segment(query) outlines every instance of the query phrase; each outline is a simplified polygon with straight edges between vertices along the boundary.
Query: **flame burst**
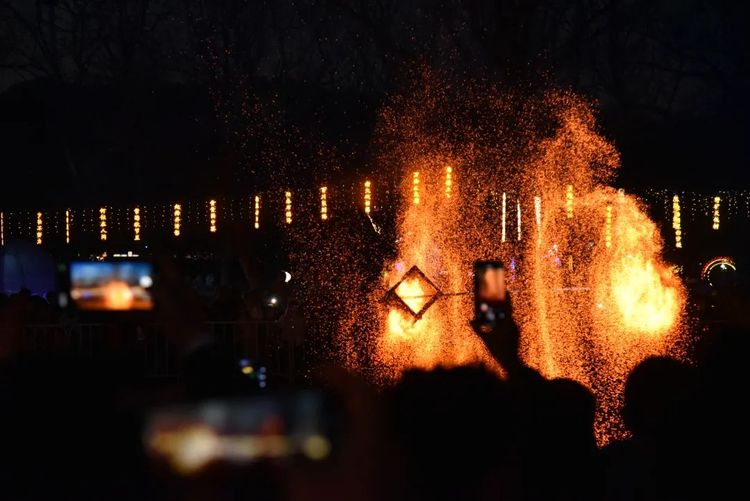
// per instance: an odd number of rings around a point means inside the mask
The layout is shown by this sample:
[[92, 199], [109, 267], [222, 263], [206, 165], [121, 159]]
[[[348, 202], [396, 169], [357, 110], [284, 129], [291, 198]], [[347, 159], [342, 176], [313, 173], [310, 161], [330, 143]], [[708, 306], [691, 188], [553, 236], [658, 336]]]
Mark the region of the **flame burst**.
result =
[[[680, 332], [685, 293], [679, 280], [661, 258], [662, 242], [656, 227], [635, 199], [606, 186], [619, 164], [619, 155], [612, 145], [596, 132], [594, 115], [588, 103], [567, 94], [551, 93], [542, 100], [557, 125], [554, 134], [539, 137], [534, 129], [519, 132], [515, 142], [498, 145], [488, 141], [482, 151], [480, 137], [470, 136], [472, 141], [446, 148], [445, 138], [430, 139], [415, 117], [451, 108], [440, 101], [444, 96], [432, 89], [421, 96], [420, 111], [385, 116], [396, 121], [411, 116], [409, 124], [389, 122], [388, 132], [399, 131], [406, 147], [396, 147], [401, 164], [401, 213], [397, 223], [397, 259], [386, 263], [387, 286], [393, 286], [400, 277], [393, 267], [417, 265], [444, 292], [466, 291], [471, 289], [470, 266], [475, 259], [498, 258], [516, 263], [520, 273], [511, 272], [511, 289], [515, 291], [514, 305], [522, 332], [522, 352], [526, 361], [547, 376], [573, 378], [595, 391], [598, 399], [597, 433], [601, 444], [624, 434], [618, 413], [623, 385], [628, 372], [645, 356], [667, 352], [675, 348]], [[482, 362], [496, 366], [467, 324], [472, 311], [469, 296], [444, 298], [433, 305], [416, 321], [398, 308], [383, 306], [379, 331], [375, 336], [375, 359], [387, 376], [394, 377], [407, 368]], [[521, 224], [533, 224], [535, 231], [516, 242], [505, 242], [501, 235], [507, 222], [502, 215], [501, 195], [516, 190], [519, 216], [514, 229], [520, 234]], [[450, 205], [439, 186], [445, 164], [461, 165], [462, 190], [452, 189]], [[403, 282], [401, 296], [424, 296], [419, 283]], [[507, 169], [497, 170], [497, 162], [488, 165], [489, 158], [506, 158]], [[424, 304], [424, 298], [411, 299], [410, 309], [419, 310]], [[369, 299], [378, 299], [384, 289], [378, 286]], [[479, 102], [474, 104], [498, 107], [498, 102]], [[414, 172], [419, 172], [419, 188], [415, 188]], [[571, 213], [575, 189], [575, 218]]]

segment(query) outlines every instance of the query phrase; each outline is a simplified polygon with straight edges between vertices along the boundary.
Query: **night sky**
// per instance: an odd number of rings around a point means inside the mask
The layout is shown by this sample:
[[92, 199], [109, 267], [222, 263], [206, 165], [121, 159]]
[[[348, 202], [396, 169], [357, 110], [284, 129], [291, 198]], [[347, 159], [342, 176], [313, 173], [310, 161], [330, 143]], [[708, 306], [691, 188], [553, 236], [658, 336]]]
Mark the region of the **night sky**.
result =
[[4, 206], [169, 198], [169, 194], [195, 195], [261, 185], [273, 171], [274, 158], [264, 152], [271, 143], [282, 153], [291, 144], [325, 145], [316, 154], [298, 161], [299, 172], [326, 168], [314, 165], [327, 148], [334, 149], [347, 170], [360, 165], [381, 102], [410, 78], [411, 71], [421, 65], [464, 78], [480, 78], [518, 89], [569, 88], [599, 102], [602, 132], [621, 150], [623, 165], [617, 184], [630, 188], [663, 187], [701, 190], [748, 188], [748, 136], [750, 132], [749, 37], [746, 27], [750, 7], [745, 2], [696, 0], [461, 1], [335, 0], [306, 1], [170, 0], [29, 2], [24, 0], [0, 0], [0, 160], [5, 180], [0, 186]]

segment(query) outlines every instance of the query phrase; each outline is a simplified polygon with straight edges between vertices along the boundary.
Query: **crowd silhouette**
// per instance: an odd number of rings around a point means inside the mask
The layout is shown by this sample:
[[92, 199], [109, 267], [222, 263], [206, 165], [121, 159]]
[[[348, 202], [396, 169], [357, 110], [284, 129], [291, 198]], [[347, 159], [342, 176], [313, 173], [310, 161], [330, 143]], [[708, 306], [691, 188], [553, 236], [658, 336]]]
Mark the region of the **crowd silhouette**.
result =
[[[12, 500], [49, 499], [236, 499], [549, 500], [666, 500], [731, 498], [741, 494], [744, 477], [742, 454], [747, 442], [746, 361], [750, 331], [725, 325], [702, 332], [689, 363], [662, 356], [645, 359], [632, 369], [624, 388], [622, 417], [630, 436], [599, 448], [594, 436], [595, 395], [574, 380], [545, 378], [518, 357], [519, 331], [511, 319], [490, 333], [475, 329], [506, 374], [502, 378], [482, 365], [407, 371], [398, 382], [386, 388], [374, 388], [356, 376], [335, 368], [320, 368], [310, 381], [337, 401], [338, 436], [331, 456], [318, 462], [286, 458], [239, 465], [220, 464], [186, 477], [177, 474], [147, 454], [142, 433], [150, 409], [168, 403], [195, 402], [248, 395], [259, 392], [242, 378], [230, 354], [211, 342], [183, 342], [179, 377], [164, 382], [144, 379], [126, 352], [111, 351], [106, 358], [94, 359], [71, 353], [36, 353], [23, 351], [8, 335], [9, 326], [34, 320], [57, 321], [60, 313], [26, 291], [1, 299], [0, 318], [3, 328], [0, 375], [2, 465], [0, 469], [2, 498]], [[186, 302], [176, 303], [170, 313], [190, 322]], [[225, 296], [218, 301], [228, 309], [236, 307], [236, 298]]]

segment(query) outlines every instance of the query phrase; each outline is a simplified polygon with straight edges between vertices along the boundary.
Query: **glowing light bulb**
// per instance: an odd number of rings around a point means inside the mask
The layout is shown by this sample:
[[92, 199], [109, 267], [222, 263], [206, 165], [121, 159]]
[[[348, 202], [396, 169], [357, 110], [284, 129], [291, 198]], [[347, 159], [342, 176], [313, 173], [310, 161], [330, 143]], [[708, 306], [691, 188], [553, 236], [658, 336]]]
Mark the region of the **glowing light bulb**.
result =
[[605, 223], [605, 244], [606, 248], [610, 248], [612, 244], [612, 207], [611, 203], [608, 203], [606, 208]]
[[675, 233], [675, 248], [682, 248], [681, 216], [681, 213], [679, 197], [678, 195], [673, 195], [673, 202], [672, 227]]
[[504, 191], [502, 194], [502, 216], [501, 237], [501, 242], [506, 242], [506, 194]]
[[211, 233], [215, 233], [217, 230], [217, 202], [212, 198], [209, 202], [209, 207], [210, 225], [209, 229]]
[[292, 224], [292, 195], [291, 191], [285, 191], [285, 220], [286, 224]]
[[573, 206], [574, 200], [573, 185], [568, 183], [566, 190], [566, 215], [568, 219], [573, 219]]
[[521, 221], [522, 223], [521, 216], [521, 210], [520, 199], [517, 199], [517, 241], [521, 241]]
[[65, 212], [65, 240], [66, 244], [70, 244], [70, 211], [68, 208]]
[[452, 194], [452, 189], [453, 183], [452, 176], [453, 170], [451, 166], [446, 166], [445, 183], [445, 194], [447, 198], [451, 198]]
[[719, 196], [715, 196], [713, 206], [713, 227], [712, 225], [713, 230], [718, 230], [720, 226], [720, 207], [721, 199]]
[[181, 234], [181, 220], [182, 222], [181, 213], [182, 209], [181, 204], [177, 203], [173, 205], [173, 235], [178, 238]]
[[260, 226], [260, 198], [257, 194], [254, 198], [254, 228], [259, 230]]
[[140, 233], [141, 227], [140, 220], [141, 222], [140, 210], [139, 206], [133, 209], [133, 221], [134, 241], [140, 241]]
[[413, 202], [416, 206], [420, 204], [420, 175], [418, 171], [413, 172], [412, 187]]
[[42, 213], [37, 211], [36, 220], [36, 244], [41, 246], [43, 239], [43, 226]]
[[327, 188], [328, 187], [324, 186], [320, 188], [320, 214], [321, 220], [328, 220], [327, 197]]
[[369, 215], [371, 211], [371, 181], [367, 180], [364, 183], [364, 209], [365, 213]]
[[538, 246], [542, 241], [541, 216], [542, 202], [541, 197], [535, 195], [534, 200], [535, 219], [537, 231], [537, 237]]
[[103, 207], [99, 209], [99, 216], [100, 238], [101, 241], [106, 241], [108, 236], [107, 223], [107, 208]]

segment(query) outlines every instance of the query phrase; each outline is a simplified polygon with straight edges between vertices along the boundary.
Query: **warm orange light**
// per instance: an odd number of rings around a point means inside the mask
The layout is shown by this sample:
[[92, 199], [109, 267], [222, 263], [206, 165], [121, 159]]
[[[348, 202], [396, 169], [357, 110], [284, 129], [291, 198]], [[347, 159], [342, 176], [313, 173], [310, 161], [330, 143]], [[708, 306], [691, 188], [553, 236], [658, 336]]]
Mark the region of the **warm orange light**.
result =
[[140, 210], [139, 206], [133, 209], [133, 221], [134, 241], [140, 241], [140, 233], [141, 227], [140, 220], [141, 222]]
[[400, 297], [405, 304], [410, 308], [414, 314], [419, 313], [424, 306], [430, 299], [426, 294], [419, 277], [415, 277], [402, 281], [395, 290], [396, 295]]
[[36, 243], [37, 245], [41, 245], [43, 240], [43, 227], [42, 214], [41, 212], [37, 212], [36, 225]]
[[321, 220], [328, 220], [327, 197], [327, 188], [328, 187], [324, 186], [320, 188], [320, 214]]
[[673, 195], [673, 205], [672, 226], [674, 230], [675, 236], [675, 248], [682, 248], [681, 216], [680, 203], [678, 195]]
[[104, 299], [108, 309], [117, 310], [126, 310], [131, 308], [134, 300], [134, 296], [130, 286], [125, 281], [116, 280], [106, 284], [104, 292]]
[[260, 197], [256, 195], [254, 198], [254, 228], [259, 230], [260, 226]]
[[364, 184], [364, 209], [365, 213], [369, 215], [371, 211], [371, 181], [366, 180]]
[[506, 242], [506, 194], [504, 191], [502, 194], [502, 217], [501, 238], [501, 242]]
[[522, 221], [521, 216], [521, 210], [520, 199], [517, 199], [517, 241], [521, 241], [521, 225]]
[[445, 176], [445, 194], [447, 198], [451, 198], [452, 194], [452, 188], [453, 184], [452, 175], [453, 170], [451, 166], [447, 166]]
[[66, 210], [65, 213], [65, 238], [66, 244], [70, 244], [70, 210]]
[[609, 249], [612, 245], [612, 206], [609, 202], [606, 207], [605, 222], [605, 246]]
[[715, 196], [713, 206], [713, 230], [718, 230], [720, 225], [720, 207], [721, 199], [719, 196]]
[[100, 238], [101, 241], [107, 241], [107, 209], [103, 207], [99, 209], [99, 216]]
[[209, 202], [210, 230], [211, 233], [215, 233], [217, 230], [217, 205], [215, 200], [211, 199]]
[[568, 184], [566, 188], [566, 215], [568, 219], [573, 219], [573, 205], [574, 201], [573, 186], [572, 184]]
[[613, 263], [611, 274], [613, 298], [620, 314], [620, 319], [626, 329], [648, 333], [653, 336], [657, 336], [671, 329], [678, 320], [681, 308], [681, 300], [678, 287], [673, 285], [678, 282], [668, 267], [658, 267], [654, 262], [640, 254], [623, 256], [620, 262]]
[[285, 191], [285, 218], [286, 224], [292, 224], [292, 195], [291, 191]]
[[181, 204], [177, 203], [173, 205], [173, 235], [178, 238], [181, 234], [181, 213], [182, 209]]
[[412, 188], [413, 202], [416, 206], [420, 204], [420, 174], [418, 171], [414, 171], [412, 177]]

